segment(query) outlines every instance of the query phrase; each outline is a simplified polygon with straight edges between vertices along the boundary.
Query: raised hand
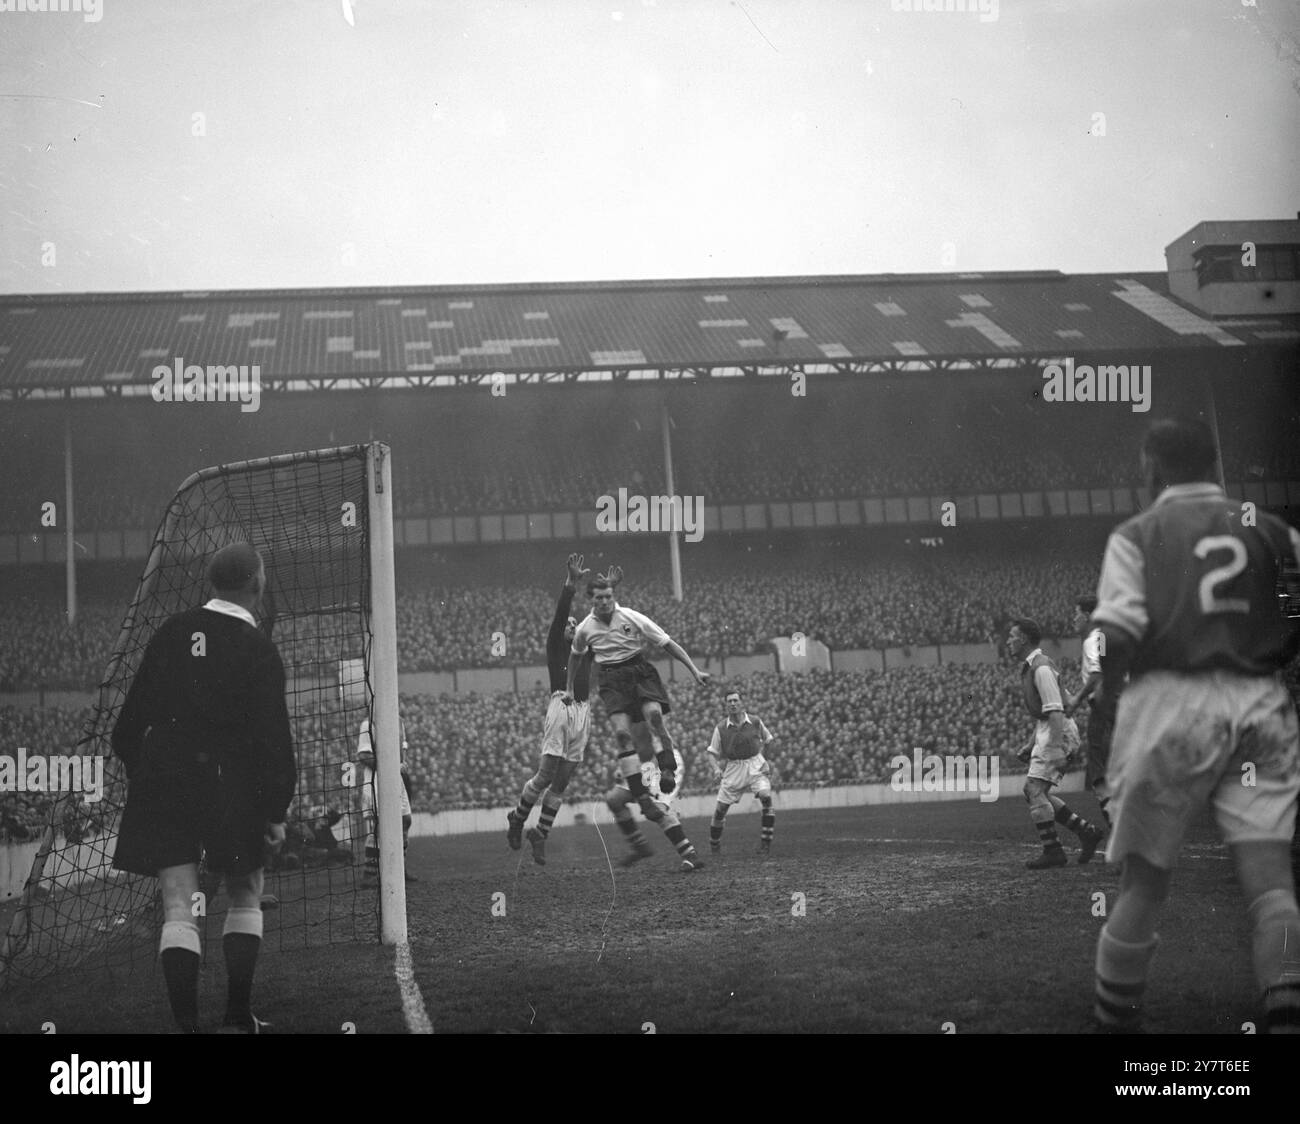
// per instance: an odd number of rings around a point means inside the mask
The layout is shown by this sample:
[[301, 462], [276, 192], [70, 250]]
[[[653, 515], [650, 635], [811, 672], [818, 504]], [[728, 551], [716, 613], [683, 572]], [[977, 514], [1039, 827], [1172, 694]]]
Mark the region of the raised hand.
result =
[[590, 573], [590, 568], [583, 568], [584, 556], [578, 552], [569, 555], [567, 560], [568, 576], [570, 583], [576, 585], [585, 580]]

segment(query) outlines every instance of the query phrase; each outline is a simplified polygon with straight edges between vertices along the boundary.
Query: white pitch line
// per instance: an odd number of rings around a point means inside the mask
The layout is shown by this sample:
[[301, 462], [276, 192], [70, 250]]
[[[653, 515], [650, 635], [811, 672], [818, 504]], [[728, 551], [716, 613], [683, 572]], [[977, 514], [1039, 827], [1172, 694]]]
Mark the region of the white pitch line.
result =
[[402, 1000], [403, 1015], [409, 1034], [434, 1034], [433, 1026], [425, 1007], [424, 1001], [416, 980], [409, 942], [404, 941], [396, 946], [395, 974]]

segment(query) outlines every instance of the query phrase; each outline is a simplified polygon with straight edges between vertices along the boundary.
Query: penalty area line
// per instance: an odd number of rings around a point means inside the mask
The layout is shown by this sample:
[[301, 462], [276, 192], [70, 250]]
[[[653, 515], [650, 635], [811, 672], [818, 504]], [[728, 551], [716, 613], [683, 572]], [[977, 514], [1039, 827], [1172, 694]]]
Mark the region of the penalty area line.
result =
[[427, 1012], [421, 992], [415, 978], [414, 966], [409, 943], [404, 941], [396, 946], [395, 967], [395, 975], [401, 997], [403, 1017], [410, 1034], [434, 1034], [432, 1022]]

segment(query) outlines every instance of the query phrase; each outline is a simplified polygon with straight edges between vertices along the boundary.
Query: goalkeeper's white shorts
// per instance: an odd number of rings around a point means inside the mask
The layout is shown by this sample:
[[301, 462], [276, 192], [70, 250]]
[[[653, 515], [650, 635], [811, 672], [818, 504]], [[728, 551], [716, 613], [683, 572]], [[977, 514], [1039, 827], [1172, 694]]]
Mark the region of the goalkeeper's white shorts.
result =
[[548, 707], [544, 725], [542, 744], [542, 755], [560, 756], [571, 762], [582, 763], [590, 731], [590, 701], [573, 701], [568, 707], [563, 703], [561, 694], [552, 694]]

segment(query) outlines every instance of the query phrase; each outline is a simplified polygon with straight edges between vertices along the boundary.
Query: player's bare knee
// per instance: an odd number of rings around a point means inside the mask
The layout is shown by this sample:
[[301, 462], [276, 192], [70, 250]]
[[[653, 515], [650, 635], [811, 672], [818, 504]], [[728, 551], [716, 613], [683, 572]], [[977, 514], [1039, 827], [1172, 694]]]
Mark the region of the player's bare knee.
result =
[[159, 873], [159, 880], [163, 903], [164, 922], [190, 922], [193, 917], [194, 895], [199, 889], [197, 866], [180, 866], [162, 869]]
[[560, 795], [565, 791], [573, 773], [572, 763], [560, 760], [549, 786], [550, 792], [556, 795]]
[[226, 888], [229, 895], [232, 908], [260, 908], [260, 900], [263, 890], [264, 880], [262, 868], [242, 874], [226, 876]]

